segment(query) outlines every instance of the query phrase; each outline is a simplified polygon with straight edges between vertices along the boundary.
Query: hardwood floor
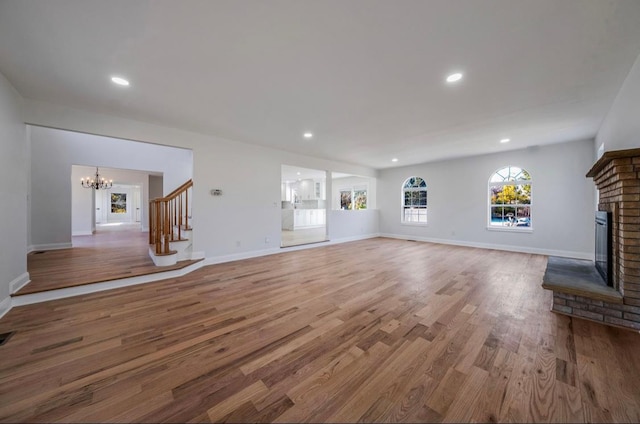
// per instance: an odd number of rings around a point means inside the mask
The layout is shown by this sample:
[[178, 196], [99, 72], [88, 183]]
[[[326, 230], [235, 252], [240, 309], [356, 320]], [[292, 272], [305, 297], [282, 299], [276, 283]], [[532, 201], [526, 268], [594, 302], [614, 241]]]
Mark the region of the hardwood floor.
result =
[[145, 275], [177, 269], [181, 269], [198, 261], [181, 261], [174, 265], [165, 267], [157, 267], [149, 256], [148, 233], [130, 226], [106, 227], [98, 230], [94, 235], [73, 237], [74, 248], [30, 253], [27, 257], [27, 266], [31, 281], [15, 294], [22, 295], [130, 277]]
[[288, 247], [321, 242], [328, 240], [326, 233], [326, 226], [315, 228], [304, 228], [291, 231], [287, 230], [281, 230], [281, 247]]
[[640, 334], [550, 313], [551, 295], [540, 287], [547, 258], [543, 256], [377, 238], [205, 267], [182, 278], [15, 308], [0, 320], [0, 332], [16, 332], [0, 350], [0, 420], [4, 422], [264, 422], [353, 422], [357, 421], [436, 422], [505, 421], [528, 422], [640, 422]]

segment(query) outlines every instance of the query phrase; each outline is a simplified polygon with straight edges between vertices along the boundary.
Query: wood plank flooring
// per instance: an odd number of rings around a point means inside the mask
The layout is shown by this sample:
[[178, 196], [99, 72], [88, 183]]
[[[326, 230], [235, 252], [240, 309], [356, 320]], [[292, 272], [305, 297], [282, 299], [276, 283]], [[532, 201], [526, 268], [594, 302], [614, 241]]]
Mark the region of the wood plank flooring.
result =
[[93, 235], [73, 237], [73, 248], [38, 252], [33, 252], [27, 255], [27, 266], [31, 281], [19, 290], [15, 295], [21, 295], [89, 284], [123, 278], [145, 275], [183, 268], [199, 261], [197, 260], [181, 261], [174, 265], [163, 267], [157, 267], [149, 256], [148, 233], [130, 227], [120, 230], [116, 227], [105, 230], [100, 230]]
[[552, 296], [540, 286], [547, 259], [543, 256], [378, 238], [205, 267], [184, 277], [88, 295], [15, 308], [0, 320], [0, 332], [16, 332], [0, 350], [0, 421], [5, 422], [449, 422], [640, 422], [640, 334], [548, 312]]
[[281, 230], [281, 247], [288, 247], [321, 242], [328, 240], [326, 233], [326, 226], [315, 228], [305, 228], [293, 230]]

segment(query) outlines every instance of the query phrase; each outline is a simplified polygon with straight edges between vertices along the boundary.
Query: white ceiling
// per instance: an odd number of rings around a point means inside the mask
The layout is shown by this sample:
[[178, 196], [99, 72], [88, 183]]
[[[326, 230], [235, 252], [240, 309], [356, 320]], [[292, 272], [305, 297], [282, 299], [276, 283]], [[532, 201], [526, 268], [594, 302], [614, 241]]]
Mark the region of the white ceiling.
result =
[[[574, 0], [253, 0], [180, 1], [102, 0], [0, 1], [0, 70], [24, 97], [135, 119], [326, 158], [381, 168], [593, 137], [632, 65], [640, 53], [640, 1]], [[444, 84], [445, 75], [460, 69], [466, 77], [456, 86]], [[116, 73], [131, 80], [130, 88], [115, 87], [108, 79]], [[310, 142], [301, 136], [306, 130], [316, 134]], [[499, 144], [502, 137], [511, 137], [512, 143]]]
[[[157, 176], [162, 177], [164, 173], [153, 171], [144, 171], [104, 167], [98, 167], [98, 171], [101, 178], [105, 178], [107, 180], [114, 180], [114, 185], [117, 183], [127, 184], [133, 181], [147, 180], [148, 176]], [[76, 165], [72, 165], [72, 168], [79, 172], [83, 177], [88, 179], [95, 178], [96, 167], [92, 166]]]
[[309, 169], [295, 166], [283, 165], [281, 167], [281, 182], [291, 182], [303, 179], [326, 180], [326, 171], [322, 170]]

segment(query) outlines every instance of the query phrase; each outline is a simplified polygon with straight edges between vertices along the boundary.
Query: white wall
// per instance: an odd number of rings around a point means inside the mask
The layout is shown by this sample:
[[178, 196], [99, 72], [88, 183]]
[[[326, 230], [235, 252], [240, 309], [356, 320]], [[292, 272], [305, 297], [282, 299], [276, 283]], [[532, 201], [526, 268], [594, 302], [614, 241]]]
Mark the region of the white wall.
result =
[[[294, 164], [300, 167], [375, 177], [377, 172], [369, 168], [266, 148], [156, 125], [29, 100], [25, 100], [25, 115], [27, 123], [133, 140], [137, 140], [192, 149], [194, 170], [193, 204], [193, 251], [201, 252], [208, 258], [237, 257], [267, 250], [272, 251], [279, 249], [281, 238], [281, 164]], [[214, 197], [209, 194], [211, 189], [222, 189], [223, 195]], [[342, 238], [342, 234], [333, 232], [333, 240]], [[88, 150], [87, 146], [78, 145], [79, 150]], [[55, 161], [59, 160], [56, 153], [52, 151]], [[165, 171], [165, 188], [167, 176]]]
[[11, 287], [28, 281], [26, 258], [27, 250], [27, 230], [28, 161], [28, 144], [26, 140], [26, 129], [22, 119], [22, 98], [1, 73], [0, 76], [0, 179], [3, 183], [0, 187], [0, 197], [3, 201], [0, 211], [0, 317], [9, 309]]
[[640, 148], [640, 55], [631, 69], [598, 132], [595, 144], [596, 152], [604, 143], [604, 151], [611, 151], [635, 148]]
[[91, 167], [77, 166], [72, 166], [71, 176], [72, 198], [72, 205], [71, 209], [72, 221], [72, 235], [91, 235], [95, 230], [95, 199], [92, 190], [81, 187], [80, 182], [81, 178], [95, 174], [95, 169]]
[[356, 210], [352, 211], [346, 210], [331, 210], [329, 216], [331, 223], [328, 230], [329, 240], [341, 239], [358, 239], [369, 235], [378, 233], [379, 225], [379, 211], [376, 209], [367, 209], [365, 210]]
[[149, 186], [148, 195], [149, 199], [159, 198], [163, 196], [163, 177], [159, 176], [149, 175], [148, 182]]
[[[384, 170], [380, 172], [378, 180], [378, 205], [380, 212], [380, 233], [410, 239], [418, 239], [458, 244], [592, 259], [594, 250], [594, 193], [592, 180], [584, 176], [593, 164], [593, 140], [585, 140], [507, 152]], [[532, 233], [520, 233], [488, 230], [488, 181], [493, 172], [507, 165], [514, 165], [526, 169], [532, 176]], [[405, 179], [413, 175], [423, 177], [427, 183], [428, 193], [428, 223], [426, 227], [401, 224], [401, 188]]]
[[71, 215], [72, 197], [71, 170], [73, 165], [83, 165], [162, 172], [164, 176], [164, 193], [167, 194], [192, 177], [192, 151], [185, 149], [179, 149], [156, 145], [36, 126], [32, 126], [30, 130], [31, 136], [31, 242], [34, 249], [43, 248], [70, 247], [72, 230], [72, 219]]

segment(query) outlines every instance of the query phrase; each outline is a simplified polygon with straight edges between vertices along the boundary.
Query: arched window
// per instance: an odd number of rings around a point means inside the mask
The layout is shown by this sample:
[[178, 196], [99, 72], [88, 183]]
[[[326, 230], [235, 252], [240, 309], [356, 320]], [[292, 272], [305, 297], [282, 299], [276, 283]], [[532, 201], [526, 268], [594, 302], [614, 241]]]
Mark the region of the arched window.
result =
[[532, 203], [531, 202], [531, 187], [532, 183], [530, 174], [524, 169], [514, 166], [507, 166], [496, 171], [489, 179], [489, 227], [496, 227], [514, 229], [531, 229], [532, 225], [531, 214]]
[[402, 190], [403, 202], [402, 222], [409, 223], [414, 223], [427, 224], [427, 187], [425, 181], [419, 177], [414, 176], [409, 178], [404, 182]]

